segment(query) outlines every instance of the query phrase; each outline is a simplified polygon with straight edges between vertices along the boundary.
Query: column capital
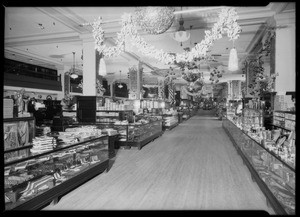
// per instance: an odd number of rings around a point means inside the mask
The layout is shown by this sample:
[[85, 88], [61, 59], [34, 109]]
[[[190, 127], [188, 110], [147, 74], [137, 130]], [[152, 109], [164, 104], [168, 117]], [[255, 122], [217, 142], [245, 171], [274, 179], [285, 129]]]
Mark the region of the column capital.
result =
[[295, 25], [295, 11], [291, 11], [291, 12], [282, 13], [274, 15], [274, 19], [275, 19], [277, 27], [279, 25]]
[[80, 40], [81, 38], [83, 42], [94, 42], [95, 40], [92, 34], [93, 33], [83, 33], [85, 34], [80, 34]]

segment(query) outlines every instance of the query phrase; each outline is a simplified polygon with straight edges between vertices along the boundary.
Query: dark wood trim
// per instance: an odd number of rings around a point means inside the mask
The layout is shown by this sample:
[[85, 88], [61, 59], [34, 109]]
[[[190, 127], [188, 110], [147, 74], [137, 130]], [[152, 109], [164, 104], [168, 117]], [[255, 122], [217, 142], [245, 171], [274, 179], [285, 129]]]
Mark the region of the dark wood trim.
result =
[[9, 118], [5, 118], [4, 117], [3, 122], [12, 122], [27, 121], [32, 121], [36, 119], [32, 116], [33, 117], [23, 117]]
[[51, 90], [58, 91], [62, 91], [62, 88], [61, 81], [59, 81], [44, 79], [32, 77], [21, 75], [17, 75], [6, 73], [4, 73], [4, 85], [9, 86], [23, 87], [27, 88], [40, 89]]
[[165, 131], [166, 130], [171, 130], [180, 124], [178, 122], [170, 126], [165, 126], [163, 127]]
[[4, 153], [8, 153], [21, 150], [29, 148], [32, 148], [34, 146], [32, 145], [28, 145], [24, 146], [11, 149], [5, 150], [4, 149]]

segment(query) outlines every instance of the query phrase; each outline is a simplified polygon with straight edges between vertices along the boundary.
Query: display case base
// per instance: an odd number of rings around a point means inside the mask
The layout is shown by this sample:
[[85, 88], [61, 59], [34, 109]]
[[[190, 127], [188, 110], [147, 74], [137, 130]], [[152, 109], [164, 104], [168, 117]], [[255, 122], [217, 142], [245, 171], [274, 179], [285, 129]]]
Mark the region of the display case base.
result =
[[175, 123], [177, 124], [174, 124], [170, 126], [163, 126], [163, 130], [165, 131], [166, 130], [171, 130], [177, 126], [178, 126], [179, 123]]

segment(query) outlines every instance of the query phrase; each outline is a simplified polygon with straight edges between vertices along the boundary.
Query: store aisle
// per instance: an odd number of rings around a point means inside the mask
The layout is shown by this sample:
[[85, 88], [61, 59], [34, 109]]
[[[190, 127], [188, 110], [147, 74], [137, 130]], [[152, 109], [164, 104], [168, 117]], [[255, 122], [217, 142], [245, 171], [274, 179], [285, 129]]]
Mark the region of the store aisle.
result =
[[265, 210], [274, 215], [273, 210], [266, 205], [266, 198], [255, 183], [251, 179], [250, 173], [228, 138], [222, 127], [222, 122], [213, 117], [205, 116], [195, 116], [180, 124], [171, 131], [166, 131], [162, 136], [145, 146], [140, 150], [119, 150], [111, 170], [96, 177], [61, 198], [58, 204], [46, 206], [44, 210], [144, 210], [185, 210]]

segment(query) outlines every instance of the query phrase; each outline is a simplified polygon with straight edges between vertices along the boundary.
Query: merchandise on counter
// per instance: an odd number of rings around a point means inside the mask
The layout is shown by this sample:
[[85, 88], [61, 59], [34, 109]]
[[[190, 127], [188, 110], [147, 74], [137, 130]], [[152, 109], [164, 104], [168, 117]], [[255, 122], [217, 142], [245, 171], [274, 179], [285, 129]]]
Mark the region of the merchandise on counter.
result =
[[294, 111], [295, 109], [295, 104], [292, 100], [292, 96], [290, 95], [276, 95], [274, 99], [274, 110], [277, 111]]
[[20, 192], [21, 194], [22, 192], [21, 200], [26, 198], [27, 197], [31, 196], [34, 194], [38, 193], [38, 191], [44, 190], [53, 187], [53, 181], [54, 177], [50, 175], [47, 175], [35, 181], [29, 182], [25, 190]]
[[45, 136], [41, 136], [39, 137], [35, 137], [32, 142], [33, 146], [30, 150], [31, 153], [41, 153], [52, 150], [57, 146], [57, 142], [55, 138], [53, 137]]
[[119, 134], [118, 133], [118, 131], [112, 128], [107, 128], [103, 130], [103, 133], [107, 133], [108, 136], [111, 136]]
[[[275, 129], [271, 131], [266, 129], [256, 122], [258, 120], [252, 119], [248, 119], [247, 121], [243, 121], [243, 117], [238, 117], [234, 115], [234, 116], [227, 118], [233, 123], [240, 129], [248, 135], [254, 140], [283, 160], [285, 162], [293, 167], [295, 166], [295, 157], [294, 150], [295, 148], [294, 139], [290, 139], [294, 136], [290, 136], [294, 131], [289, 132], [283, 129]], [[253, 117], [256, 117], [255, 114], [257, 110], [253, 110], [252, 113], [249, 109], [249, 113], [245, 113], [249, 116], [253, 115]], [[283, 116], [285, 114], [279, 114]]]

